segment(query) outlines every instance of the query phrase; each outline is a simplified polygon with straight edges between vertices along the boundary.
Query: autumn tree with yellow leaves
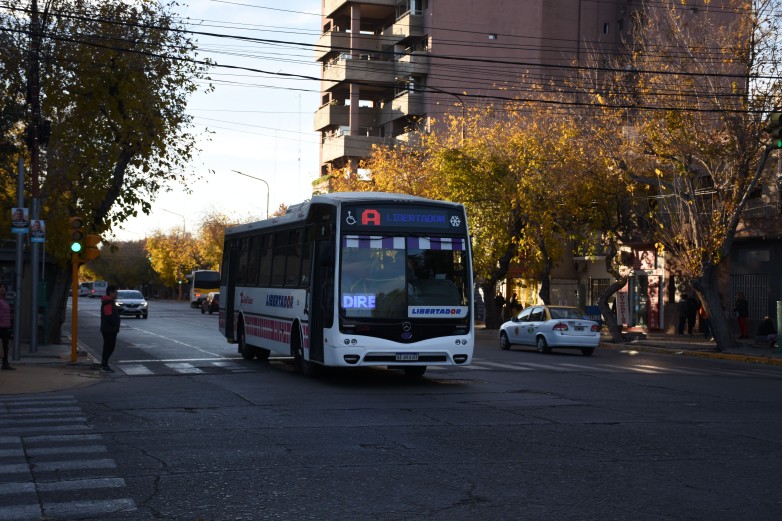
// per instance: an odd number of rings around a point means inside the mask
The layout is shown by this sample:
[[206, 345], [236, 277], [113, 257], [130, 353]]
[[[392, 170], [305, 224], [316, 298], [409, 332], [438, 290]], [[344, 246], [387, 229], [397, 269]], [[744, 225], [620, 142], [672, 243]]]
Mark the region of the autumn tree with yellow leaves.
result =
[[676, 269], [688, 280], [710, 317], [713, 333], [720, 351], [735, 346], [724, 311], [733, 304], [722, 299], [718, 287], [718, 271], [730, 252], [746, 205], [761, 180], [769, 149], [763, 131], [764, 119], [774, 107], [782, 105], [779, 55], [781, 6], [778, 0], [706, 2], [696, 8], [680, 1], [664, 0], [648, 10], [636, 25], [631, 52], [622, 61], [613, 64], [617, 73], [602, 84], [603, 97], [593, 96], [594, 104], [608, 110], [625, 112], [633, 137], [625, 140], [628, 147], [616, 163], [629, 177], [629, 182], [650, 187], [655, 194], [654, 239], [676, 262]]

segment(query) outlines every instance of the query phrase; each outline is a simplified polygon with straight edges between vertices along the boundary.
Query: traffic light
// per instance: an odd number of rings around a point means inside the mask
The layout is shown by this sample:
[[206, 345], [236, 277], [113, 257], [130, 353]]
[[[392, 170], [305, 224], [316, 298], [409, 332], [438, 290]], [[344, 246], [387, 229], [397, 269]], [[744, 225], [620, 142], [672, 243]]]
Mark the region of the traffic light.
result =
[[84, 238], [84, 249], [81, 255], [82, 261], [87, 262], [95, 259], [99, 257], [101, 253], [100, 249], [98, 248], [98, 244], [102, 241], [102, 237], [99, 235], [86, 235]]
[[771, 140], [770, 147], [777, 149], [782, 149], [782, 112], [771, 112], [767, 122], [766, 132], [770, 133]]
[[69, 220], [70, 246], [71, 252], [78, 254], [82, 252], [83, 248], [84, 234], [84, 220], [80, 217], [71, 217]]

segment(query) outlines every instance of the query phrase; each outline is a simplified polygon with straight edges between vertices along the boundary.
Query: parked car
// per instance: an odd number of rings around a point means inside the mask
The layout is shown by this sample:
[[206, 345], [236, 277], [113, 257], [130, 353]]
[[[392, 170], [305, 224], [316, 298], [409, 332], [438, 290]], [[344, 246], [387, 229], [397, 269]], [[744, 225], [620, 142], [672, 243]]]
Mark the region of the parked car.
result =
[[219, 310], [219, 292], [209, 292], [206, 298], [202, 299], [201, 304], [201, 310], [202, 314], [207, 312], [210, 314]]
[[115, 304], [119, 311], [120, 316], [134, 316], [146, 319], [148, 318], [148, 304], [142, 293], [136, 290], [118, 290]]
[[536, 305], [528, 307], [505, 323], [501, 325], [499, 332], [501, 349], [508, 350], [513, 344], [535, 346], [538, 352], [548, 353], [554, 348], [573, 348], [580, 349], [583, 355], [590, 356], [598, 345], [600, 341], [601, 329], [599, 323], [588, 319], [583, 311], [577, 307]]

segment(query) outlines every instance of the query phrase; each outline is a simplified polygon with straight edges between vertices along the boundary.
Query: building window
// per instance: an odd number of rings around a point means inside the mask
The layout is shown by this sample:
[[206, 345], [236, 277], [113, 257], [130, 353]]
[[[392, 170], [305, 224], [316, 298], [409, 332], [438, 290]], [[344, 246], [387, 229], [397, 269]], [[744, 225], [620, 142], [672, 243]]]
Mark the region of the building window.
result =
[[497, 34], [489, 34], [488, 37], [489, 40], [497, 40], [498, 36]]
[[603, 28], [603, 34], [609, 34], [609, 27], [610, 27], [609, 23], [604, 23]]

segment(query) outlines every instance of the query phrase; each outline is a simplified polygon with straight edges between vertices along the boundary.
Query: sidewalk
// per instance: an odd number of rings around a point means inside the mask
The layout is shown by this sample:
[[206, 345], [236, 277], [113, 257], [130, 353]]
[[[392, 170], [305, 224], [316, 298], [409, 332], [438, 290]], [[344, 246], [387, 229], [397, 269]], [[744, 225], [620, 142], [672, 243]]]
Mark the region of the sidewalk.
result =
[[[36, 353], [29, 353], [29, 345], [21, 344], [21, 360], [10, 363], [17, 370], [0, 372], [0, 396], [60, 391], [82, 387], [102, 381], [107, 376], [99, 371], [99, 363], [84, 349], [78, 349], [76, 363], [71, 362], [71, 347], [68, 343], [39, 346]], [[675, 335], [654, 332], [650, 333], [627, 333], [636, 337], [621, 343], [611, 343], [609, 336], [604, 334], [599, 349], [613, 349], [652, 352], [677, 356], [692, 356], [782, 366], [782, 350], [770, 348], [767, 344], [756, 343], [754, 339], [737, 341], [737, 348], [726, 352], [716, 352], [714, 342], [707, 341], [699, 336]], [[477, 327], [476, 332], [479, 340], [498, 343], [498, 331]]]
[[[627, 341], [618, 343], [612, 343], [610, 335], [603, 333], [599, 349], [611, 349], [640, 351], [682, 356], [690, 356], [730, 360], [751, 363], [757, 363], [782, 366], [782, 351], [779, 347], [772, 349], [766, 344], [756, 343], [754, 339], [737, 340], [737, 348], [723, 352], [717, 352], [715, 342], [705, 340], [702, 336], [676, 335], [659, 332], [644, 333], [632, 332], [626, 332]], [[486, 329], [481, 326], [476, 328], [477, 336], [482, 340], [498, 341], [498, 329]]]
[[627, 349], [685, 356], [703, 357], [782, 366], [782, 350], [778, 345], [774, 348], [769, 347], [768, 343], [756, 342], [754, 338], [743, 340], [736, 340], [736, 348], [717, 353], [715, 342], [705, 340], [701, 335], [677, 335], [660, 332], [651, 332], [649, 333], [627, 333], [628, 341], [621, 343], [610, 343], [610, 336], [604, 334], [600, 346], [602, 348]]
[[11, 360], [10, 365], [16, 369], [10, 371], [0, 370], [0, 396], [58, 391], [82, 387], [101, 381], [104, 375], [99, 371], [99, 363], [88, 353], [82, 349], [78, 349], [76, 362], [71, 362], [71, 346], [69, 340], [67, 344], [52, 344], [39, 346], [36, 353], [30, 353], [28, 344], [20, 344], [20, 361]]

